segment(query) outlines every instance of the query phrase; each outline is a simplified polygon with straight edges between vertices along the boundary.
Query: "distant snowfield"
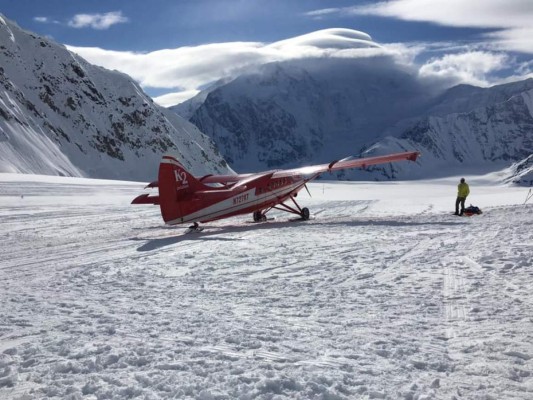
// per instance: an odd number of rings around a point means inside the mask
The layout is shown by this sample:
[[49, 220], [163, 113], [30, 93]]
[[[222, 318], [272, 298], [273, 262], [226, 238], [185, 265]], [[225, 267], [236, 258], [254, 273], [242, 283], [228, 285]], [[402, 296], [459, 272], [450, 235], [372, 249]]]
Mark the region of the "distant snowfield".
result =
[[155, 206], [130, 206], [131, 199], [142, 191], [143, 184], [0, 173], [0, 399], [118, 399], [122, 398], [169, 399], [533, 399], [533, 200], [523, 205], [528, 189], [495, 185], [493, 177], [467, 177], [472, 193], [468, 201], [484, 209], [481, 216], [459, 218], [452, 215], [458, 179], [411, 182], [367, 183], [318, 182], [309, 185], [313, 198], [302, 191], [297, 200], [316, 216], [308, 222], [290, 222], [290, 215], [277, 212], [275, 220], [260, 224], [249, 223], [251, 215], [206, 224], [203, 233], [185, 235], [183, 227], [165, 227]]

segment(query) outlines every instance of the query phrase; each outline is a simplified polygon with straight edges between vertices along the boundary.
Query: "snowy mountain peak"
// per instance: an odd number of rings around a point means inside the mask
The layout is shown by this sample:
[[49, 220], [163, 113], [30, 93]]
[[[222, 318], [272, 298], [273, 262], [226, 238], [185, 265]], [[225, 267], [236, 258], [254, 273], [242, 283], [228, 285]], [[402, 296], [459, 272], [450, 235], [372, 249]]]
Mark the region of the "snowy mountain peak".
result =
[[[418, 166], [394, 165], [394, 176], [401, 179], [409, 178], [440, 177], [452, 175], [481, 174], [504, 170], [511, 177], [506, 181], [529, 185], [528, 171], [524, 168], [507, 169], [513, 162], [518, 166], [527, 166], [533, 151], [533, 90], [530, 86], [533, 82], [527, 80], [485, 89], [472, 87], [472, 95], [452, 96], [447, 92], [441, 98], [441, 102], [426, 112], [428, 115], [403, 122], [392, 135], [380, 141], [368, 151], [367, 155], [415, 148], [422, 152], [423, 157], [417, 162]], [[381, 174], [391, 176], [392, 168], [377, 167]], [[452, 87], [451, 92], [458, 90]], [[464, 85], [460, 90], [468, 88]], [[465, 111], [456, 112], [461, 109]]]
[[[378, 155], [390, 152], [418, 150], [424, 155], [417, 163], [375, 167], [362, 171], [347, 171], [336, 175], [342, 179], [402, 179], [423, 178], [468, 173], [484, 173], [505, 168], [533, 154], [533, 79], [485, 88], [461, 85], [442, 91], [429, 86], [418, 75], [386, 55], [367, 57], [345, 57], [309, 58], [268, 64], [258, 67], [212, 90], [202, 98], [199, 94], [193, 108], [185, 104], [174, 110], [189, 110], [187, 117], [204, 132], [212, 137], [232, 166], [241, 171], [256, 171], [268, 168], [283, 168], [328, 161], [352, 155]], [[316, 37], [325, 37], [329, 32], [323, 32]]]
[[153, 180], [162, 153], [173, 152], [185, 166], [198, 174], [229, 171], [226, 163], [218, 153], [212, 141], [191, 124], [175, 114], [155, 104], [129, 76], [92, 65], [63, 46], [23, 30], [3, 17], [0, 32], [0, 172], [14, 172], [140, 180]]
[[255, 68], [210, 92], [189, 119], [204, 132], [214, 139], [225, 158], [237, 171], [256, 171], [271, 168], [281, 168], [329, 161], [359, 153], [369, 143], [379, 138], [387, 127], [398, 119], [418, 114], [419, 107], [429, 100], [430, 93], [417, 81], [415, 73], [399, 66], [389, 56], [378, 56], [370, 58], [315, 58], [272, 63]]

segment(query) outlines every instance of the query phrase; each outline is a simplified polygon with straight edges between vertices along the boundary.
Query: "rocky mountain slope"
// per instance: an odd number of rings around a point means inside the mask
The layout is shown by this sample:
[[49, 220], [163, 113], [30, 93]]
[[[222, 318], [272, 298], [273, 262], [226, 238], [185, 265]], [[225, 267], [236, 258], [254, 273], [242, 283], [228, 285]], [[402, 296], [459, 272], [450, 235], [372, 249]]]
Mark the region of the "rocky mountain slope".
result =
[[[415, 148], [421, 151], [423, 155], [419, 162], [419, 168], [396, 164], [393, 169], [389, 167], [375, 168], [385, 177], [407, 178], [408, 176], [419, 177], [436, 177], [457, 174], [485, 173], [504, 169], [515, 163], [527, 163], [527, 159], [533, 154], [533, 79], [485, 89], [473, 88], [473, 99], [464, 94], [462, 98], [452, 96], [447, 92], [442, 101], [427, 112], [440, 109], [442, 115], [427, 115], [404, 123], [402, 129], [371, 147], [366, 154], [379, 154], [386, 151], [396, 151]], [[441, 110], [453, 110], [461, 108], [465, 111], [445, 113]], [[453, 88], [449, 92], [454, 92], [458, 88]]]
[[533, 186], [533, 153], [530, 156], [519, 162], [515, 163], [509, 167], [506, 172], [504, 181], [508, 183], [512, 183], [525, 186]]
[[111, 71], [92, 65], [53, 41], [22, 30], [14, 23], [0, 16], [0, 172], [12, 172], [136, 180], [150, 180], [156, 176], [158, 163], [163, 153], [172, 151], [189, 168], [198, 174], [218, 172], [227, 173], [229, 169], [225, 161], [218, 153], [213, 142], [189, 122], [154, 103], [130, 77], [116, 71]]

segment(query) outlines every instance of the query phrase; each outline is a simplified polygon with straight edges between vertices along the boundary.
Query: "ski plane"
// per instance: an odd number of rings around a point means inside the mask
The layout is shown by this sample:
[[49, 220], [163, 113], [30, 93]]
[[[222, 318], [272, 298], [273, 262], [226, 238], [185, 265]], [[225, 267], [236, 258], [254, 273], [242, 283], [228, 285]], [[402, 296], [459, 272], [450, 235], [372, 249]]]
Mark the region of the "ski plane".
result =
[[164, 155], [160, 163], [157, 181], [148, 184], [146, 188], [158, 188], [158, 195], [143, 194], [136, 197], [131, 204], [150, 204], [159, 205], [163, 221], [169, 225], [192, 223], [191, 229], [199, 230], [198, 224], [243, 214], [251, 213], [255, 222], [265, 221], [267, 212], [273, 209], [281, 210], [298, 215], [303, 220], [308, 220], [310, 216], [309, 208], [298, 205], [295, 199], [300, 189], [307, 188], [306, 184], [325, 172], [330, 172], [352, 168], [364, 168], [368, 166], [405, 160], [416, 161], [420, 152], [405, 152], [381, 156], [353, 159], [336, 160], [329, 163], [286, 170], [276, 170], [249, 174], [192, 176], [172, 155]]

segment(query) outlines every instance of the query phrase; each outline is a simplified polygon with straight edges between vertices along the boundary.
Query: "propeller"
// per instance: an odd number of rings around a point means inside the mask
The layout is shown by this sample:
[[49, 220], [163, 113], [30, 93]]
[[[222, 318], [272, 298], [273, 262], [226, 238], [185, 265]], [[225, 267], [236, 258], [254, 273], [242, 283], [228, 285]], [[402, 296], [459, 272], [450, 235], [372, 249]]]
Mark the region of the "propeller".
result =
[[305, 182], [304, 186], [308, 193], [311, 198], [312, 196], [308, 188], [306, 183]]

